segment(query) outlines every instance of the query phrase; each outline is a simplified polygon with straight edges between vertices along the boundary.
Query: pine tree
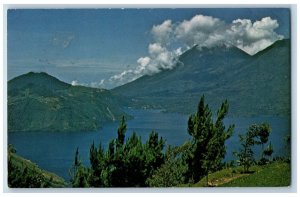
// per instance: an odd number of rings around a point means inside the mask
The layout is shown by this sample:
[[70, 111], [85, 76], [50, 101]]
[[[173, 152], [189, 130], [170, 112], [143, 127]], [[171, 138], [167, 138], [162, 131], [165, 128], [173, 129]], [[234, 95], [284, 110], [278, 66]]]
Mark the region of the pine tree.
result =
[[119, 127], [118, 130], [117, 146], [119, 148], [124, 144], [125, 136], [126, 131], [127, 127], [125, 120], [125, 117], [123, 116]]
[[225, 141], [232, 135], [234, 126], [232, 124], [226, 131], [223, 121], [228, 112], [229, 105], [227, 101], [223, 102], [217, 114], [217, 119], [214, 124], [212, 117], [212, 113], [207, 104], [205, 104], [204, 95], [203, 95], [200, 100], [198, 107], [197, 113], [190, 116], [188, 122], [188, 132], [193, 138], [189, 156], [187, 159], [187, 161], [189, 168], [187, 175], [191, 180], [191, 182], [198, 182], [201, 178], [205, 176], [208, 178], [208, 172], [217, 170], [221, 166], [221, 162], [224, 157], [226, 152]]
[[87, 169], [81, 164], [79, 153], [79, 148], [77, 147], [75, 154], [74, 164], [73, 165], [70, 171], [71, 178], [71, 182], [73, 187], [78, 187], [82, 188], [85, 187], [89, 187], [88, 180], [89, 173]]
[[255, 162], [254, 155], [254, 151], [253, 153], [252, 147], [253, 145], [261, 143], [257, 140], [258, 136], [258, 125], [254, 124], [250, 126], [247, 131], [246, 134], [242, 135], [239, 135], [240, 140], [242, 148], [237, 153], [233, 153], [238, 157], [238, 164], [244, 167], [244, 173], [249, 172], [249, 169], [251, 165]]
[[94, 141], [90, 148], [90, 155], [91, 171], [91, 175], [89, 178], [89, 185], [96, 187], [103, 186], [104, 186], [103, 179], [101, 176], [105, 167], [105, 154], [100, 142], [99, 147], [99, 149], [95, 148]]

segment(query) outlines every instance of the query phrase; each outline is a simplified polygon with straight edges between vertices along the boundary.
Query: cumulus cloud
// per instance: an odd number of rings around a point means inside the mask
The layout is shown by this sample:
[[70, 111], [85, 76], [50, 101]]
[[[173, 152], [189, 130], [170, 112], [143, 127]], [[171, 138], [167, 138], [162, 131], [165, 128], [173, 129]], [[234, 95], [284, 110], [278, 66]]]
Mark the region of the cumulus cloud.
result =
[[189, 20], [185, 20], [177, 25], [174, 32], [177, 39], [189, 46], [197, 44], [199, 48], [204, 47], [208, 47], [208, 48], [224, 44], [228, 46], [236, 46], [248, 53], [252, 55], [267, 47], [276, 41], [283, 38], [283, 36], [279, 35], [274, 31], [279, 25], [277, 21], [269, 17], [262, 18], [262, 19], [253, 23], [248, 19], [237, 19], [232, 21], [232, 23], [228, 24], [221, 20], [210, 16], [197, 15]]
[[110, 81], [129, 82], [134, 80], [144, 75], [152, 75], [157, 73], [163, 70], [169, 69], [173, 69], [176, 66], [177, 56], [178, 53], [182, 51], [178, 50], [173, 52], [168, 50], [165, 46], [164, 48], [160, 43], [151, 43], [148, 47], [149, 56], [139, 58], [137, 61], [138, 66], [134, 69], [132, 69], [126, 70], [119, 74], [113, 76], [109, 79]]
[[235, 46], [252, 55], [262, 50], [278, 40], [283, 39], [283, 36], [276, 34], [275, 29], [279, 27], [278, 21], [270, 17], [266, 17], [254, 22], [248, 19], [238, 19], [234, 20], [230, 23], [226, 23], [220, 19], [210, 16], [198, 15], [193, 17], [189, 20], [184, 20], [181, 22], [172, 23], [172, 20], [165, 20], [160, 24], [152, 26], [151, 33], [153, 37], [153, 42], [148, 45], [148, 55], [144, 57], [140, 57], [137, 61], [137, 66], [133, 69], [126, 70], [109, 78], [109, 80], [103, 81], [101, 85], [109, 84], [120, 85], [134, 80], [144, 75], [152, 75], [160, 72], [163, 70], [172, 70], [178, 63], [178, 57], [186, 50], [197, 44], [199, 49], [205, 47], [209, 48], [221, 45], [231, 46]]
[[171, 36], [173, 29], [172, 21], [171, 20], [167, 20], [162, 23], [163, 24], [158, 25], [154, 25], [151, 31], [151, 32], [153, 36], [155, 41], [164, 45], [168, 44], [171, 38]]
[[148, 57], [142, 57], [138, 59], [137, 62], [141, 67], [145, 67], [150, 63], [151, 59]]
[[279, 25], [277, 21], [278, 20], [274, 20], [269, 17], [265, 17], [260, 20], [253, 23], [247, 19], [238, 19], [233, 21], [231, 25], [230, 29], [227, 30], [228, 37], [230, 37], [233, 45], [238, 47], [251, 55], [252, 55], [262, 50], [278, 40], [283, 39], [283, 35], [279, 35], [274, 31]]
[[223, 40], [222, 33], [223, 28], [224, 30], [225, 24], [225, 23], [219, 19], [218, 18], [214, 18], [210, 16], [199, 15], [195, 15], [192, 19], [188, 20], [185, 20], [178, 25], [175, 30], [175, 34], [176, 38], [181, 40], [184, 43], [190, 46], [197, 44], [201, 47], [202, 46], [211, 46], [218, 43], [218, 41]]

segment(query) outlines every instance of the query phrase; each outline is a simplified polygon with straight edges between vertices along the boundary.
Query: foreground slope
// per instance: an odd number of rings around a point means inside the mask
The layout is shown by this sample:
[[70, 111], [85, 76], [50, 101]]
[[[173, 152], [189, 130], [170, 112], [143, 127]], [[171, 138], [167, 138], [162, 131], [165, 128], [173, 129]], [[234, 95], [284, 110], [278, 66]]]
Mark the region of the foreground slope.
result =
[[109, 90], [91, 88], [79, 86], [73, 86], [63, 82], [45, 73], [35, 73], [31, 72], [15, 78], [8, 82], [8, 131], [35, 131], [39, 130], [60, 131], [82, 131], [98, 129], [102, 123], [109, 121], [114, 121], [119, 119], [125, 114], [121, 108], [123, 104], [120, 98], [112, 94]]
[[172, 70], [166, 70], [152, 76], [144, 76], [132, 82], [116, 88], [111, 91], [125, 96], [134, 101], [136, 106], [141, 106], [163, 108], [169, 111], [188, 113], [192, 113], [196, 106], [201, 95], [205, 93], [208, 103], [214, 108], [225, 99], [228, 99], [230, 104], [230, 115], [237, 115], [248, 116], [261, 114], [266, 115], [286, 115], [290, 113], [290, 70], [291, 66], [290, 57], [290, 40], [282, 40], [276, 42], [271, 46], [253, 56], [247, 54], [241, 50], [235, 47], [227, 47], [223, 46], [215, 48], [198, 50], [198, 48], [194, 47], [181, 55], [177, 66]]
[[29, 188], [52, 187], [59, 188], [68, 186], [64, 179], [53, 173], [44, 170], [40, 168], [35, 164], [28, 160], [16, 154], [16, 151], [10, 146], [9, 150], [8, 151], [8, 186], [11, 188]]
[[[274, 161], [270, 163], [262, 166], [257, 165], [250, 167], [251, 173], [242, 173], [242, 167], [235, 167], [223, 169], [219, 171], [213, 173], [209, 175], [209, 179], [208, 180], [209, 186], [226, 187], [285, 187], [291, 185], [291, 164], [283, 161]], [[197, 183], [190, 186], [195, 187], [207, 187], [207, 181], [205, 177]]]

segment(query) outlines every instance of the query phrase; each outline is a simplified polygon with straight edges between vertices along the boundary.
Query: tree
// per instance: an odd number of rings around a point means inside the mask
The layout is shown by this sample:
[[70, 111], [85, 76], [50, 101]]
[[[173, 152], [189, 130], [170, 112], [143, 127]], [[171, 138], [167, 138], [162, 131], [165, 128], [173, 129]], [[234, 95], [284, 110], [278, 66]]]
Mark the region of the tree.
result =
[[242, 166], [243, 166], [244, 170], [243, 170], [245, 173], [250, 171], [249, 170], [250, 166], [254, 163], [255, 159], [254, 158], [254, 154], [251, 147], [254, 145], [253, 134], [252, 132], [251, 134], [251, 129], [248, 129], [248, 132], [244, 135], [239, 135], [240, 140], [242, 148], [240, 148], [239, 152], [235, 152], [234, 154], [238, 157], [238, 164]]
[[94, 141], [90, 148], [90, 156], [91, 170], [91, 174], [89, 178], [89, 185], [93, 186], [94, 187], [104, 186], [104, 182], [103, 184], [104, 179], [102, 177], [102, 173], [105, 167], [105, 154], [100, 142], [99, 146], [98, 150], [94, 145]]
[[[238, 158], [238, 163], [243, 166], [244, 166], [244, 172], [249, 172], [249, 169], [251, 165], [255, 162], [254, 153], [252, 149], [253, 145], [261, 145], [262, 148], [261, 157], [259, 164], [265, 164], [267, 160], [263, 156], [265, 155], [264, 144], [268, 142], [269, 134], [270, 136], [271, 129], [270, 125], [268, 123], [264, 123], [260, 124], [251, 124], [247, 131], [245, 135], [239, 135], [242, 148], [240, 149], [238, 153], [234, 153]], [[269, 148], [266, 153], [268, 154], [272, 154], [273, 150], [271, 144], [267, 147]]]
[[226, 151], [225, 142], [233, 133], [234, 125], [230, 125], [226, 130], [223, 121], [228, 112], [229, 105], [226, 99], [221, 106], [217, 113], [217, 118], [215, 123], [212, 118], [212, 113], [210, 109], [206, 103], [205, 105], [205, 99], [203, 94], [198, 105], [197, 113], [190, 116], [188, 122], [188, 133], [193, 137], [191, 144], [190, 153], [187, 158], [188, 168], [187, 176], [191, 178], [191, 182], [198, 182], [202, 177], [206, 176], [208, 181], [208, 173], [214, 171], [221, 167], [221, 162], [225, 155]]
[[175, 147], [168, 146], [165, 156], [165, 161], [160, 167], [155, 170], [153, 174], [149, 176], [146, 182], [150, 187], [172, 187], [180, 185], [185, 183], [186, 180], [184, 175], [185, 175], [188, 169], [187, 163], [185, 161], [185, 156], [190, 146], [190, 142], [187, 142], [181, 146]]
[[126, 131], [127, 127], [125, 120], [125, 117], [123, 116], [119, 127], [118, 130], [117, 146], [119, 148], [124, 144], [125, 136]]
[[88, 187], [90, 186], [88, 182], [88, 177], [90, 173], [89, 173], [88, 169], [81, 165], [78, 168], [75, 178], [72, 183], [73, 187], [77, 187], [82, 188]]
[[75, 157], [75, 161], [71, 171], [73, 176], [72, 183], [74, 187], [81, 187], [85, 186], [98, 187], [143, 187], [147, 186], [146, 179], [158, 168], [164, 163], [164, 155], [163, 150], [165, 141], [157, 135], [159, 134], [154, 131], [151, 132], [148, 139], [144, 145], [142, 142], [141, 137], [138, 137], [135, 132], [125, 141], [125, 136], [127, 125], [123, 116], [117, 131], [118, 135], [116, 139], [111, 140], [108, 146], [108, 150], [106, 152], [102, 147], [100, 142], [98, 149], [93, 142], [90, 148], [90, 152], [89, 156], [90, 162], [90, 169], [83, 167], [80, 162], [78, 149], [76, 150]]
[[268, 142], [269, 134], [270, 136], [271, 129], [270, 125], [267, 123], [263, 123], [261, 124], [256, 126], [256, 129], [257, 135], [259, 139], [260, 140], [256, 143], [261, 145], [261, 159], [263, 159], [264, 153], [264, 144]]
[[75, 153], [74, 163], [71, 169], [70, 170], [71, 182], [73, 187], [78, 187], [82, 188], [83, 187], [87, 187], [89, 186], [88, 182], [88, 178], [89, 174], [88, 169], [85, 168], [81, 163], [79, 155], [79, 151], [78, 146]]
[[149, 137], [147, 141], [144, 146], [145, 155], [146, 163], [146, 175], [147, 177], [152, 175], [153, 172], [164, 163], [165, 156], [163, 152], [164, 144], [165, 146], [165, 139], [164, 141], [162, 137], [159, 140], [158, 133], [154, 131], [152, 131], [149, 135]]
[[268, 157], [271, 157], [273, 153], [273, 147], [271, 143], [271, 141], [268, 146], [267, 146], [265, 150], [264, 148], [263, 154]]

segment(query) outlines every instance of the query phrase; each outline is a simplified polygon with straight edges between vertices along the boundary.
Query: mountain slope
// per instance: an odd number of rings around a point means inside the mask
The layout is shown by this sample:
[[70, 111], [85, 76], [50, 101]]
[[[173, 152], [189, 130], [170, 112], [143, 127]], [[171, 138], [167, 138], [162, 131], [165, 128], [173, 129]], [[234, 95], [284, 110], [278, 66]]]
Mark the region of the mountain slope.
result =
[[65, 83], [45, 73], [35, 73], [31, 72], [15, 78], [8, 82], [8, 131], [34, 131], [39, 130], [62, 131], [86, 131], [98, 129], [103, 122], [121, 119], [122, 115], [127, 115], [120, 109], [123, 104], [120, 98], [107, 90], [75, 86]]
[[230, 106], [230, 114], [244, 116], [255, 115], [288, 114], [290, 110], [290, 40], [281, 40], [264, 50], [253, 56], [249, 55], [237, 48], [233, 47], [228, 48], [224, 46], [210, 49], [204, 48], [200, 51], [195, 47], [186, 52], [180, 56], [178, 65], [172, 71], [164, 71], [152, 76], [144, 76], [132, 82], [116, 88], [111, 91], [125, 96], [133, 100], [137, 106], [146, 106], [150, 107], [163, 108], [169, 111], [187, 113], [192, 113], [196, 106], [201, 95], [204, 94], [208, 102], [215, 111], [223, 100], [228, 99]]
[[37, 165], [26, 159], [16, 154], [16, 152], [12, 145], [9, 145], [8, 154], [8, 186], [11, 188], [48, 188], [50, 187], [57, 188], [67, 187], [67, 184], [64, 179], [55, 174], [41, 169]]

